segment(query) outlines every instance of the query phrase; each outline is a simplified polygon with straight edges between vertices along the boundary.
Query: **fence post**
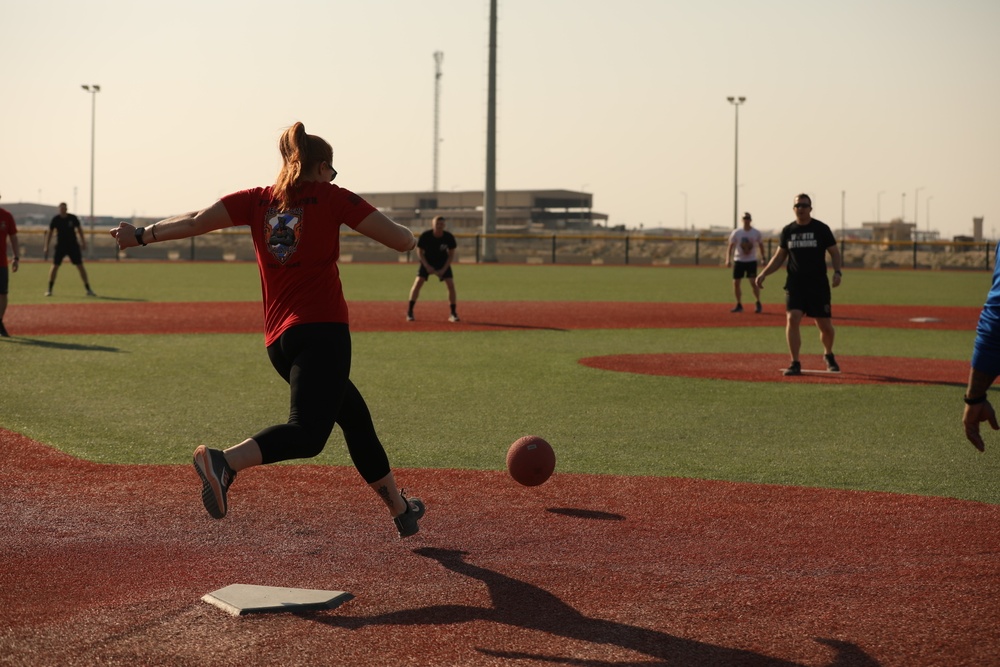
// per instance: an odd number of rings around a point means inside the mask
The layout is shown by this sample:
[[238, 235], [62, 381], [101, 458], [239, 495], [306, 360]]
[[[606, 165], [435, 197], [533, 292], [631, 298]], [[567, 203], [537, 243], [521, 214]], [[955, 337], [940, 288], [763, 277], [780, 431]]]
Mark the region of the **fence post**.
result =
[[476, 262], [477, 264], [481, 263], [481, 259], [480, 255], [481, 249], [481, 236], [478, 232], [475, 236], [476, 252]]
[[554, 233], [552, 236], [551, 255], [552, 264], [556, 264], [556, 243], [557, 237]]
[[695, 265], [697, 266], [699, 265], [700, 243], [700, 236], [695, 236]]
[[918, 244], [915, 238], [913, 244], [913, 251], [912, 268], [915, 270], [917, 267], [917, 252]]
[[625, 240], [625, 264], [628, 265], [629, 263], [629, 248], [630, 236], [626, 233]]

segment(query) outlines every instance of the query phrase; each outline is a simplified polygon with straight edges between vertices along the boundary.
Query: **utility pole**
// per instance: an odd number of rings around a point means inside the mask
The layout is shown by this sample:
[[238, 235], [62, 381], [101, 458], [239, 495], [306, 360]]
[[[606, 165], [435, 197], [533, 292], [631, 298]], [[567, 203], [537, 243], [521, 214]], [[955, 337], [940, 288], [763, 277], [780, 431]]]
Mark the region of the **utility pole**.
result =
[[433, 55], [435, 62], [435, 84], [434, 107], [434, 136], [433, 159], [433, 185], [432, 190], [436, 195], [438, 191], [439, 157], [439, 149], [440, 141], [439, 131], [440, 83], [442, 75], [442, 65], [444, 54], [440, 51], [436, 51]]
[[484, 193], [483, 232], [483, 250], [482, 257], [484, 262], [496, 262], [496, 240], [492, 236], [496, 230], [496, 46], [497, 24], [497, 0], [490, 0], [489, 37], [487, 123], [486, 174]]

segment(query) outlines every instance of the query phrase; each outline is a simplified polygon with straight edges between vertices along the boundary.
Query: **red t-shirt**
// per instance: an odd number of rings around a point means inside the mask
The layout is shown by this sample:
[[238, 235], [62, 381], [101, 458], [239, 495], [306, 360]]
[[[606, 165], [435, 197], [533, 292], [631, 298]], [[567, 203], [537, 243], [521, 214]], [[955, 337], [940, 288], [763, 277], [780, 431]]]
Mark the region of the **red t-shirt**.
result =
[[15, 236], [17, 233], [16, 225], [12, 214], [7, 210], [0, 208], [0, 268], [8, 267], [8, 261], [7, 240], [8, 236]]
[[234, 225], [249, 225], [261, 278], [265, 324], [265, 344], [270, 347], [287, 328], [298, 324], [324, 322], [350, 322], [338, 269], [340, 225], [344, 224], [353, 229], [376, 209], [357, 195], [332, 183], [308, 182], [296, 189], [289, 206], [281, 211], [271, 195], [272, 186], [239, 191], [221, 198]]

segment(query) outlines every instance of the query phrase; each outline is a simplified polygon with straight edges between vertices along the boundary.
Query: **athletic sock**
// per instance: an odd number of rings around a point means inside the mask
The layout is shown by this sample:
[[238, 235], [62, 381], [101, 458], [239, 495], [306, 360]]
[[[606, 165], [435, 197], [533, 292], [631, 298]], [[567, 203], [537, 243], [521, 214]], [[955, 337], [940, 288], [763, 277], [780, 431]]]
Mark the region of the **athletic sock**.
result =
[[408, 304], [408, 314], [412, 315], [413, 314], [413, 310], [416, 302], [415, 300], [411, 300]]
[[451, 313], [453, 316], [457, 316], [456, 307], [456, 303], [451, 303], [453, 304], [450, 304]]

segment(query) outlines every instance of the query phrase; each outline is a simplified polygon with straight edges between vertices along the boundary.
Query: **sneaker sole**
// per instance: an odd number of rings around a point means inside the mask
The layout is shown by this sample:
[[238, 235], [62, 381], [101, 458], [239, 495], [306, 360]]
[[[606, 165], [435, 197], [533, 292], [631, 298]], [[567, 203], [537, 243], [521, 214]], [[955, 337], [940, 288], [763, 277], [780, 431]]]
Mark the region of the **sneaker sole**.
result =
[[227, 512], [226, 503], [219, 483], [214, 476], [207, 472], [211, 467], [210, 454], [205, 446], [201, 446], [195, 450], [193, 458], [194, 466], [203, 483], [202, 498], [204, 506], [212, 518], [219, 519], [224, 518]]

